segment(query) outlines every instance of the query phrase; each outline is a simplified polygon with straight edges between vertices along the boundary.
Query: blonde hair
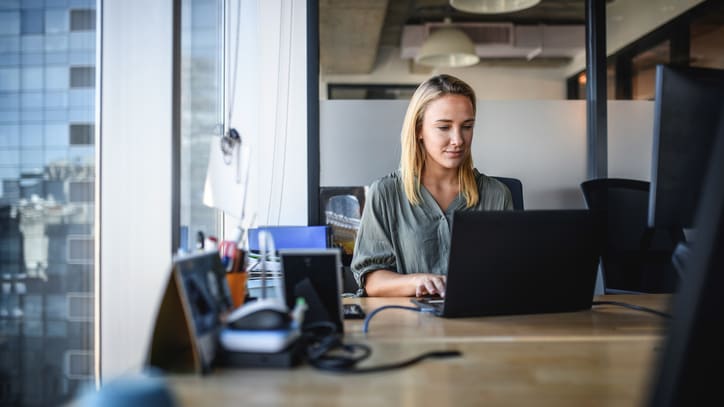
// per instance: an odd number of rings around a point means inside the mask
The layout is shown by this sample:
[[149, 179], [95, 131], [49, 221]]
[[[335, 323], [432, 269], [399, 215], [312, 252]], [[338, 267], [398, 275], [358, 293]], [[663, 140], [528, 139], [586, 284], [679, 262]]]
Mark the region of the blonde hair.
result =
[[[418, 140], [418, 134], [422, 126], [425, 111], [429, 103], [445, 95], [461, 95], [467, 97], [471, 102], [474, 115], [476, 111], [476, 100], [474, 91], [467, 83], [453, 76], [442, 74], [433, 77], [424, 82], [417, 88], [410, 101], [403, 123], [401, 134], [401, 157], [400, 164], [403, 186], [407, 198], [411, 204], [416, 205], [421, 203], [420, 193], [421, 177], [424, 166], [426, 153], [423, 145]], [[466, 207], [470, 208], [478, 203], [479, 199], [477, 184], [474, 175], [472, 157], [468, 149], [468, 153], [459, 167], [457, 175], [461, 191], [466, 201]]]

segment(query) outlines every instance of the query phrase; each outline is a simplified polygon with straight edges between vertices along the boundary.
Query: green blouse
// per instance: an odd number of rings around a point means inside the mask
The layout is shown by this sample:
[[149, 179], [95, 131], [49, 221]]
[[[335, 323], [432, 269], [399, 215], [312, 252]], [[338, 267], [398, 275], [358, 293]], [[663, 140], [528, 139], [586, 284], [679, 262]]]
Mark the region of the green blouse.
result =
[[358, 295], [364, 295], [365, 275], [369, 272], [381, 269], [391, 270], [402, 274], [421, 273], [446, 274], [451, 236], [452, 220], [454, 211], [509, 210], [513, 208], [511, 194], [507, 187], [496, 179], [489, 177], [474, 170], [480, 198], [478, 204], [467, 209], [465, 199], [460, 193], [444, 212], [431, 194], [424, 186], [420, 186], [421, 204], [412, 206], [405, 194], [400, 170], [396, 171], [374, 182], [369, 188], [359, 230], [357, 235], [351, 269], [360, 288]]

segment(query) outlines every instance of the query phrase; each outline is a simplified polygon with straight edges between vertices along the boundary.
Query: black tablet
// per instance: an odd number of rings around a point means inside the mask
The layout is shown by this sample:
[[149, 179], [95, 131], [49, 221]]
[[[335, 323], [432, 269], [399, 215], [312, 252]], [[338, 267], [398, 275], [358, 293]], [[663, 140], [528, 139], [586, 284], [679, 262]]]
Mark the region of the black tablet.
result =
[[292, 249], [279, 251], [284, 278], [285, 296], [289, 308], [293, 310], [297, 298], [304, 297], [308, 307], [305, 315], [303, 327], [309, 327], [325, 321], [333, 323], [336, 327], [338, 333], [343, 333], [343, 317], [341, 301], [342, 287], [342, 271], [340, 250], [336, 248], [328, 249]]

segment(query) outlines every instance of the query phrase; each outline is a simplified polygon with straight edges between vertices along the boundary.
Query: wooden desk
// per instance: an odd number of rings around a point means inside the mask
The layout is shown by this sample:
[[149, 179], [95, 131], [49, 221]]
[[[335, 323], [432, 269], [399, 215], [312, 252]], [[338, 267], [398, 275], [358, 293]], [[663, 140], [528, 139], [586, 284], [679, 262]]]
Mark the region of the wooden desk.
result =
[[[369, 366], [405, 359], [430, 350], [456, 349], [463, 353], [463, 357], [443, 360], [427, 360], [409, 368], [383, 373], [363, 375], [348, 375], [324, 373], [305, 366], [290, 370], [219, 370], [208, 376], [178, 375], [168, 378], [183, 406], [210, 405], [374, 406], [381, 405], [407, 406], [514, 405], [558, 406], [637, 406], [645, 402], [649, 376], [663, 333], [663, 320], [657, 316], [613, 306], [596, 306], [593, 310], [571, 313], [456, 319], [444, 319], [404, 310], [383, 310], [372, 319], [367, 337], [362, 332], [362, 321], [345, 321], [346, 341], [368, 343], [373, 349], [372, 357], [359, 366]], [[629, 302], [661, 310], [667, 310], [669, 295], [642, 295], [638, 296], [606, 296], [605, 299]], [[365, 298], [344, 300], [360, 303], [367, 312], [386, 304], [410, 305], [408, 299]]]

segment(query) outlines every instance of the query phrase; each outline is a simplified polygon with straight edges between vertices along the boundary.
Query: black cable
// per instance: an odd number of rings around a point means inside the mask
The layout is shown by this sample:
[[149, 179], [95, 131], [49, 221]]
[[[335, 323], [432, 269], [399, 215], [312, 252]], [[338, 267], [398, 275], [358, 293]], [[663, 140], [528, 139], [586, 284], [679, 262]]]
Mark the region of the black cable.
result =
[[[330, 321], [315, 321], [313, 322], [309, 322], [304, 324], [304, 332], [308, 337], [321, 339], [327, 336], [333, 335], [337, 335], [337, 325]], [[325, 329], [329, 332], [322, 333], [317, 332], [323, 329]]]
[[340, 371], [345, 371], [354, 370], [356, 364], [368, 358], [372, 352], [371, 348], [367, 345], [354, 343], [350, 344], [345, 344], [338, 338], [327, 337], [322, 343], [307, 348], [307, 360], [309, 364], [321, 370]]
[[595, 301], [591, 304], [595, 306], [598, 305], [612, 305], [619, 306], [627, 308], [638, 311], [647, 312], [659, 316], [663, 318], [670, 319], [671, 315], [667, 313], [656, 310], [642, 306], [637, 305], [623, 302], [615, 301]]
[[[356, 343], [344, 343], [341, 336], [336, 329], [336, 325], [328, 321], [306, 324], [302, 337], [307, 362], [312, 366], [320, 370], [339, 373], [347, 373], [356, 374], [382, 372], [407, 367], [429, 358], [441, 358], [461, 356], [460, 352], [455, 350], [449, 351], [430, 351], [400, 362], [361, 368], [356, 368], [357, 364], [371, 356], [372, 350], [368, 345]], [[370, 319], [377, 313], [385, 309], [405, 309], [420, 312], [420, 308], [391, 305], [380, 307], [369, 313], [365, 321], [365, 333]]]
[[318, 361], [312, 362], [312, 365], [322, 370], [338, 373], [345, 373], [360, 374], [375, 373], [398, 369], [410, 366], [429, 358], [444, 358], [461, 356], [463, 354], [455, 349], [451, 351], [433, 351], [427, 352], [407, 360], [400, 362], [382, 365], [368, 367], [358, 368], [343, 366], [337, 366]]
[[368, 314], [364, 321], [363, 328], [363, 333], [367, 334], [368, 330], [369, 323], [373, 316], [383, 310], [390, 309], [399, 309], [410, 310], [418, 312], [422, 312], [422, 309], [418, 307], [403, 306], [395, 305], [388, 305], [377, 308]]

